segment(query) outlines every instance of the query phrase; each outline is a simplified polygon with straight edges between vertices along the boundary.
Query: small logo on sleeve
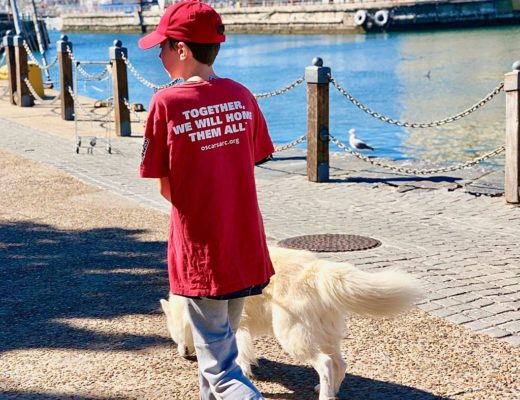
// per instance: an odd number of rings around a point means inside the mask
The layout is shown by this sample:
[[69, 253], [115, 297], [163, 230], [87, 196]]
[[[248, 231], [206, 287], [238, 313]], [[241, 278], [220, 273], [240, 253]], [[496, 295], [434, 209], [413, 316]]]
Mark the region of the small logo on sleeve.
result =
[[147, 149], [150, 141], [148, 137], [147, 139], [145, 136], [144, 140], [141, 155], [141, 164], [143, 164]]

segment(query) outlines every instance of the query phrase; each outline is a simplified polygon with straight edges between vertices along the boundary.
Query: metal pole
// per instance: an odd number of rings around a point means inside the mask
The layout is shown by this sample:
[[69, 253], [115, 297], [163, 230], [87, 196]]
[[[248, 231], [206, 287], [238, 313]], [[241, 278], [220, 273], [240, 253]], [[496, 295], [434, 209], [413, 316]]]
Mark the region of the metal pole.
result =
[[[35, 28], [36, 36], [40, 54], [42, 58], [42, 63], [44, 67], [48, 66], [46, 58], [44, 51], [43, 41], [40, 30], [37, 15], [37, 10], [36, 5], [34, 0], [31, 0], [33, 11], [33, 21]], [[46, 68], [44, 68], [44, 72], [47, 79], [46, 86], [47, 87], [52, 89], [53, 85], [51, 79], [49, 70]]]
[[313, 58], [313, 66], [306, 67], [305, 72], [305, 79], [308, 85], [308, 117], [307, 146], [307, 170], [308, 180], [315, 182], [325, 182], [329, 180], [329, 77], [331, 71], [329, 67], [323, 67], [323, 61], [320, 57]]
[[16, 34], [18, 35], [23, 31], [17, 6], [16, 1], [17, 0], [10, 0], [11, 11], [12, 11]]

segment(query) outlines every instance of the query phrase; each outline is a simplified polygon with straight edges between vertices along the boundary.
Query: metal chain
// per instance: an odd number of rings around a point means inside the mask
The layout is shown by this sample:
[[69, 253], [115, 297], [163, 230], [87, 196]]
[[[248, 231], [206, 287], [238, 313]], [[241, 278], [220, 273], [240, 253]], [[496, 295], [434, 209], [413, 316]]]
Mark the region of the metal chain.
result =
[[416, 128], [424, 128], [441, 126], [442, 125], [453, 122], [467, 116], [480, 108], [490, 101], [504, 89], [504, 81], [500, 82], [498, 86], [484, 98], [469, 108], [455, 115], [444, 119], [426, 123], [413, 123], [396, 120], [386, 117], [372, 110], [365, 106], [348, 93], [343, 87], [341, 87], [333, 77], [329, 75], [329, 78], [335, 88], [357, 107], [373, 117], [387, 123], [403, 127]]
[[92, 110], [87, 110], [84, 105], [80, 103], [76, 93], [73, 90], [70, 86], [67, 87], [68, 91], [73, 98], [74, 99], [75, 111], [76, 113], [76, 105], [78, 106], [77, 108], [81, 111], [85, 117], [92, 121], [97, 120], [103, 119], [109, 116], [114, 109], [115, 108], [113, 104], [112, 104], [107, 113], [106, 113], [102, 115], [97, 115], [91, 116], [92, 112]]
[[146, 122], [141, 119], [139, 114], [133, 109], [126, 98], [124, 98], [124, 103], [127, 108], [137, 119], [140, 124], [144, 127], [146, 126]]
[[283, 88], [273, 92], [254, 94], [255, 98], [258, 99], [277, 96], [285, 93], [299, 85], [305, 81], [305, 77], [301, 77], [297, 79], [297, 80]]
[[58, 56], [56, 56], [54, 60], [49, 64], [45, 65], [41, 64], [34, 55], [30, 47], [26, 41], [23, 41], [23, 45], [30, 59], [42, 70], [47, 70], [51, 68], [56, 64], [58, 60]]
[[43, 103], [44, 104], [54, 104], [60, 96], [59, 94], [52, 99], [50, 100], [46, 100], [39, 96], [37, 92], [32, 85], [27, 77], [25, 77], [24, 80], [25, 83], [32, 95], [35, 99]]
[[73, 53], [71, 48], [67, 45], [66, 49], [70, 59], [73, 63], [80, 74], [89, 80], [100, 81], [110, 72], [110, 63], [108, 62], [104, 69], [99, 73], [95, 75], [89, 73], [81, 66], [81, 62], [76, 59]]
[[123, 60], [131, 72], [132, 72], [139, 82], [145, 86], [150, 88], [156, 91], [164, 89], [170, 87], [174, 85], [180, 81], [180, 79], [177, 79], [163, 85], [158, 85], [154, 84], [147, 80], [143, 77], [140, 74], [131, 63], [129, 59], [128, 60], [122, 52], [121, 56]]
[[306, 135], [304, 135], [291, 142], [284, 145], [280, 145], [275, 147], [275, 152], [279, 152], [287, 150], [293, 147], [294, 147], [300, 143], [301, 143], [306, 140]]
[[329, 135], [331, 141], [340, 148], [361, 160], [369, 163], [377, 167], [389, 169], [394, 171], [412, 175], [429, 175], [444, 172], [450, 172], [474, 166], [505, 151], [505, 145], [500, 146], [494, 150], [472, 160], [463, 163], [459, 163], [451, 166], [432, 169], [419, 169], [407, 168], [395, 165], [386, 164], [380, 161], [361, 154], [352, 150], [344, 144], [338, 139], [331, 135]]

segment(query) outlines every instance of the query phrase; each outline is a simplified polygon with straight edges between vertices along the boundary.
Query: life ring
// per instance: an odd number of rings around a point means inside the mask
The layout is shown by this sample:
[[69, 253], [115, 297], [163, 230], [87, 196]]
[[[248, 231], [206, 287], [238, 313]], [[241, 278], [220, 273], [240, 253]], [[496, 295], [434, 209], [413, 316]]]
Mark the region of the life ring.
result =
[[355, 14], [354, 18], [354, 22], [356, 26], [363, 26], [367, 21], [368, 23], [368, 11], [366, 10], [358, 10]]
[[380, 10], [375, 13], [374, 18], [375, 24], [379, 26], [380, 27], [385, 27], [388, 23], [390, 18], [389, 13], [389, 11], [385, 9], [381, 10]]

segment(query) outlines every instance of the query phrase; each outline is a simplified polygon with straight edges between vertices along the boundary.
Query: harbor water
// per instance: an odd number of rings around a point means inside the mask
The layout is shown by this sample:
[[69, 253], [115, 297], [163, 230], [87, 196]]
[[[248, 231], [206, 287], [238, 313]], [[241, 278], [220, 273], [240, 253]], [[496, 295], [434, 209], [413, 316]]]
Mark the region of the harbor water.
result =
[[[390, 118], [412, 122], [429, 122], [457, 114], [482, 99], [497, 86], [514, 61], [520, 58], [520, 27], [503, 27], [408, 33], [337, 35], [252, 35], [230, 34], [222, 47], [215, 66], [216, 74], [243, 82], [253, 93], [271, 92], [281, 88], [300, 78], [315, 56], [321, 57], [339, 83], [353, 96], [369, 108]], [[484, 107], [464, 119], [440, 127], [420, 129], [410, 129], [384, 123], [357, 109], [331, 85], [330, 90], [330, 126], [332, 134], [346, 142], [349, 128], [356, 128], [359, 137], [376, 148], [374, 155], [396, 159], [414, 159], [441, 162], [465, 161], [495, 148], [504, 143], [505, 99], [503, 92]], [[108, 47], [118, 38], [128, 50], [128, 58], [143, 77], [155, 84], [163, 84], [169, 81], [158, 57], [159, 49], [143, 51], [137, 48], [138, 34], [92, 33], [69, 33], [76, 59], [84, 61], [108, 61]], [[306, 85], [302, 84], [284, 95], [259, 100], [260, 105], [266, 117], [273, 140], [277, 143], [289, 142], [306, 133]], [[100, 99], [110, 96], [110, 83], [87, 81], [79, 79], [77, 89], [80, 94]], [[129, 90], [131, 102], [141, 102], [147, 107], [154, 91], [144, 86], [129, 72]], [[95, 75], [102, 67], [85, 65], [87, 71]], [[59, 39], [61, 32], [50, 32], [52, 44]], [[53, 59], [56, 50], [54, 45], [48, 53], [48, 60]], [[56, 68], [50, 72], [53, 77], [58, 77]], [[502, 163], [500, 157], [492, 162]]]

